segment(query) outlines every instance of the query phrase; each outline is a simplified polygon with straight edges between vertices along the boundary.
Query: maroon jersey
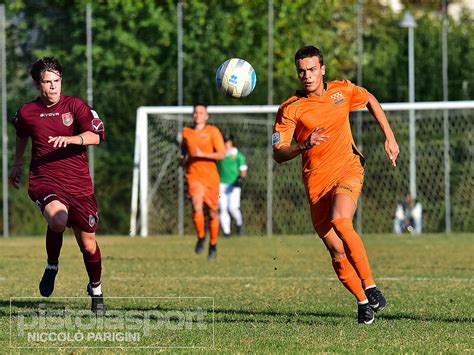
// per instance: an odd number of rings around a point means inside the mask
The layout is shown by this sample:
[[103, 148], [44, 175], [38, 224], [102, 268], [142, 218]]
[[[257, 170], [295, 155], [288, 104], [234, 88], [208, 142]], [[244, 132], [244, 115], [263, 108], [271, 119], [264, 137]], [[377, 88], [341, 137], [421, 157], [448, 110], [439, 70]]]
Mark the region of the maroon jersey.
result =
[[48, 143], [49, 137], [78, 135], [83, 132], [90, 131], [99, 135], [102, 142], [104, 138], [104, 125], [96, 112], [87, 105], [84, 101], [77, 97], [61, 95], [59, 102], [50, 107], [45, 106], [39, 99], [25, 104], [15, 114], [13, 122], [18, 136], [22, 138], [32, 137], [32, 151], [29, 178], [29, 190], [33, 191], [47, 187], [54, 187], [76, 196], [87, 196], [93, 194], [94, 190], [90, 174], [85, 146], [71, 144], [66, 147], [53, 147], [53, 143]]

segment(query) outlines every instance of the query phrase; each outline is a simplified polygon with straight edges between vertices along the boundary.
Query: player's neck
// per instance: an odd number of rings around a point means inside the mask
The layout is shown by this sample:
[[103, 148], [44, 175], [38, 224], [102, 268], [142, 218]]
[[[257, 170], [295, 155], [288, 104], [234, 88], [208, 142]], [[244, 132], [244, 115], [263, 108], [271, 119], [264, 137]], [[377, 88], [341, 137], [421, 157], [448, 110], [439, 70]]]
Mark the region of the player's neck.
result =
[[194, 129], [196, 130], [200, 130], [204, 129], [204, 128], [206, 125], [206, 123], [195, 123], [194, 125]]
[[42, 97], [40, 97], [40, 101], [47, 107], [51, 107], [55, 105], [60, 101], [61, 97], [61, 95], [58, 100], [54, 102], [51, 101]]
[[326, 83], [324, 82], [313, 91], [311, 92], [306, 92], [306, 96], [311, 97], [322, 96], [325, 91], [326, 91], [327, 87]]

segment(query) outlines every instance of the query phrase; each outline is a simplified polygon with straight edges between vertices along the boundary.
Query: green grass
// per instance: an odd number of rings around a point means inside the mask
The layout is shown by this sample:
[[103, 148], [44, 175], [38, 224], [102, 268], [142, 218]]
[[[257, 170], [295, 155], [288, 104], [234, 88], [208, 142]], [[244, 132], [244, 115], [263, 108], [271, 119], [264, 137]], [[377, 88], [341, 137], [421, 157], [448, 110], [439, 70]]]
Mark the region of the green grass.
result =
[[[472, 322], [474, 310], [473, 275], [474, 234], [457, 235], [424, 235], [419, 237], [384, 235], [365, 235], [364, 239], [376, 281], [387, 297], [389, 305], [371, 326], [359, 326], [356, 320], [356, 302], [335, 277], [328, 254], [318, 238], [310, 236], [244, 237], [221, 240], [218, 247], [218, 261], [208, 263], [205, 255], [195, 255], [193, 249], [195, 240], [191, 237], [153, 237], [147, 238], [99, 237], [103, 258], [103, 289], [106, 296], [130, 298], [110, 298], [107, 302], [111, 312], [155, 311], [162, 312], [202, 309], [206, 312], [202, 329], [171, 329], [163, 327], [140, 339], [139, 347], [201, 346], [196, 351], [271, 353], [315, 352], [434, 353], [470, 353], [474, 351]], [[12, 313], [36, 309], [41, 301], [47, 309], [86, 309], [89, 299], [71, 299], [57, 298], [26, 300], [18, 297], [39, 297], [37, 289], [45, 262], [44, 237], [32, 238], [15, 238], [0, 241], [0, 349], [29, 353], [35, 349], [10, 349], [10, 325], [15, 336], [15, 323], [10, 316], [10, 298], [12, 298]], [[63, 247], [54, 297], [84, 297], [87, 280], [81, 256], [72, 237], [67, 236]], [[133, 348], [137, 343], [91, 340], [75, 344], [67, 341], [66, 346], [117, 347], [96, 349], [102, 353], [150, 353], [159, 349]], [[37, 352], [49, 353], [53, 351], [81, 353], [89, 353], [94, 349], [37, 349]], [[14, 342], [14, 346], [39, 346], [35, 343]], [[137, 313], [134, 319], [139, 323], [143, 321], [142, 313]], [[58, 346], [53, 342], [43, 342], [41, 347]], [[184, 297], [212, 297], [193, 300]], [[158, 325], [160, 317], [151, 319]], [[105, 321], [114, 321], [113, 317], [106, 317]]]

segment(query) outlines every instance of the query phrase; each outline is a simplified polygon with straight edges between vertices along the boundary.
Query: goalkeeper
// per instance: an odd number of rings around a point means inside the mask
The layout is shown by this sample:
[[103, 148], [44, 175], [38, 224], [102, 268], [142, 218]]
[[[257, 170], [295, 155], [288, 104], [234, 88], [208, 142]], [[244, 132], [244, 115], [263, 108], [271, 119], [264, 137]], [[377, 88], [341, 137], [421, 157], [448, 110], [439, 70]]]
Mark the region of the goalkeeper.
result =
[[242, 230], [243, 220], [240, 205], [242, 183], [246, 176], [248, 168], [244, 154], [236, 148], [233, 135], [226, 135], [224, 139], [226, 150], [225, 159], [217, 161], [217, 165], [220, 177], [220, 196], [219, 200], [220, 220], [221, 227], [224, 237], [230, 237], [231, 233], [231, 216], [235, 221], [237, 234], [240, 235]]

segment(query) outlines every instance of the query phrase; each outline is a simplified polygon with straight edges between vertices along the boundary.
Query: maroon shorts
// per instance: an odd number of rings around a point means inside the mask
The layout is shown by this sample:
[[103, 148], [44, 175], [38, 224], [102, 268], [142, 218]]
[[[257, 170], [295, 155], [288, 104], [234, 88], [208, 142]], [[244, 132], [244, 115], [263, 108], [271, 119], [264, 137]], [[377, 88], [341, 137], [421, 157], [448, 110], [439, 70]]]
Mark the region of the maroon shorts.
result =
[[43, 214], [46, 205], [55, 200], [60, 202], [65, 205], [68, 211], [68, 219], [67, 226], [70, 227], [78, 228], [82, 231], [90, 233], [95, 233], [99, 219], [97, 208], [97, 202], [94, 194], [87, 196], [74, 196], [54, 188], [46, 188], [28, 192], [30, 197], [37, 205]]

